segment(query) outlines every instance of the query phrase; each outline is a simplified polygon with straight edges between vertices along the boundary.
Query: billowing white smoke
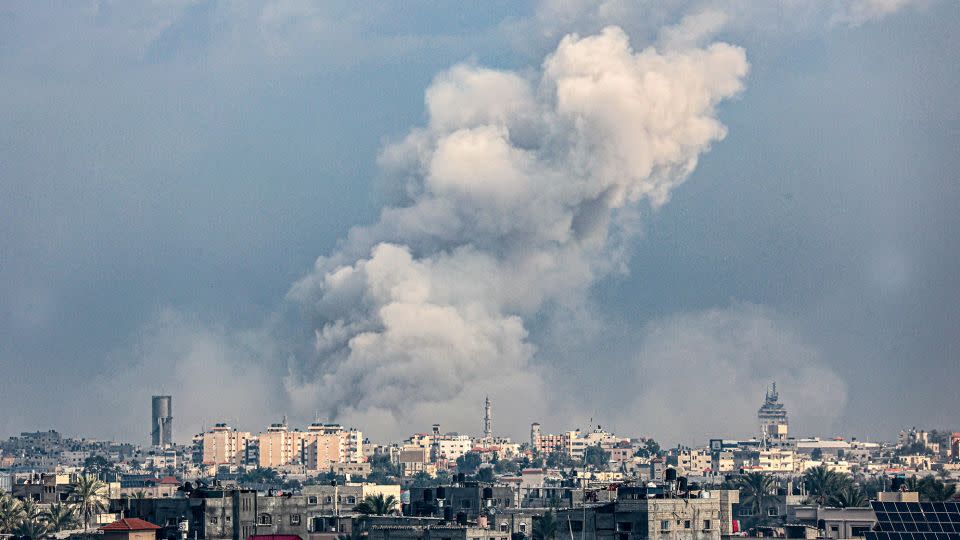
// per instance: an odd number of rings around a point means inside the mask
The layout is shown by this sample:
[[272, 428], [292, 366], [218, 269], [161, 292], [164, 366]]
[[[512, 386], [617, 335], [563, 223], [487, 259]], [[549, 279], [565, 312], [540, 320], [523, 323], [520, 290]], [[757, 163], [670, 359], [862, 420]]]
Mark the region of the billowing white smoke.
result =
[[[662, 51], [650, 48], [634, 52], [624, 31], [611, 26], [593, 37], [566, 36], [535, 76], [459, 64], [436, 78], [426, 93], [428, 124], [382, 152], [381, 163], [388, 175], [402, 184], [403, 201], [383, 211], [377, 224], [353, 230], [336, 253], [318, 260], [314, 271], [295, 285], [289, 293], [315, 325], [315, 354], [310, 361], [298, 360], [286, 382], [296, 410], [326, 410], [339, 418], [388, 425], [393, 421], [470, 421], [476, 416], [477, 398], [487, 392], [504, 403], [528, 408], [512, 424], [503, 417], [500, 426], [518, 428], [540, 410], [545, 394], [524, 321], [578, 298], [594, 281], [618, 267], [638, 206], [660, 207], [696, 166], [699, 155], [726, 132], [714, 114], [717, 103], [740, 92], [748, 67], [743, 49], [724, 43]], [[457, 406], [468, 399], [473, 409]]]

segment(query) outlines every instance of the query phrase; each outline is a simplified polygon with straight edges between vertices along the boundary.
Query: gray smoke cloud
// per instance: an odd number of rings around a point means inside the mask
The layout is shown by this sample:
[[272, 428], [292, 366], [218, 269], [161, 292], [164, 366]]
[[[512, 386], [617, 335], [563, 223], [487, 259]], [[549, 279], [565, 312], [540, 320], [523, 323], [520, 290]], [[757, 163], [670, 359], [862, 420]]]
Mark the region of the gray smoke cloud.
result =
[[611, 26], [592, 36], [567, 35], [544, 61], [539, 72], [525, 74], [460, 64], [437, 76], [426, 92], [427, 124], [385, 148], [379, 160], [387, 175], [401, 185], [402, 202], [384, 209], [377, 224], [354, 229], [336, 252], [317, 260], [314, 271], [294, 285], [289, 294], [316, 329], [311, 357], [292, 362], [285, 384], [295, 410], [327, 410], [336, 417], [369, 424], [397, 435], [397, 422], [472, 421], [480, 395], [488, 393], [511, 409], [521, 407], [525, 415], [515, 415], [500, 426], [517, 432], [550, 401], [544, 377], [550, 363], [536, 356], [525, 322], [577, 302], [594, 282], [625, 265], [625, 244], [633, 238], [638, 208], [662, 206], [697, 165], [699, 156], [727, 132], [716, 116], [716, 104], [740, 93], [749, 66], [743, 49], [723, 42], [697, 47], [690, 40], [672, 39], [667, 48], [634, 51], [625, 32]]
[[736, 304], [731, 306], [675, 315], [654, 321], [644, 328], [633, 364], [636, 398], [626, 408], [631, 416], [620, 418], [621, 423], [658, 438], [702, 445], [707, 437], [746, 437], [759, 435], [756, 412], [770, 383], [776, 382], [788, 411], [792, 433], [804, 436], [829, 434], [847, 401], [847, 385], [814, 347], [804, 341], [789, 321], [769, 308], [750, 304]]

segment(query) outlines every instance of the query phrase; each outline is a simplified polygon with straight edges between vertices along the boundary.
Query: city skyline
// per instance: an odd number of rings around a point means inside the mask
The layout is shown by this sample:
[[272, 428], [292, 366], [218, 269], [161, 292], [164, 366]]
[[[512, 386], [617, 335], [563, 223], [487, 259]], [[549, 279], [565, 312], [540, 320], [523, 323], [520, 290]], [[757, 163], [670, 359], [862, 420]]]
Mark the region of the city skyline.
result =
[[285, 415], [300, 426], [318, 414], [390, 438], [433, 423], [476, 431], [478, 403], [492, 399], [496, 431], [520, 439], [534, 420], [550, 426], [587, 425], [590, 417], [621, 430], [684, 443], [718, 431], [743, 436], [757, 432], [757, 398], [772, 379], [781, 386], [792, 433], [892, 438], [905, 425], [949, 426], [955, 415], [960, 309], [958, 100], [957, 3], [944, 0], [787, 2], [753, 7], [737, 1], [690, 0], [668, 3], [533, 1], [461, 6], [389, 2], [376, 6], [278, 1], [235, 5], [217, 2], [17, 4], [0, 16], [0, 137], [0, 342], [0, 410], [0, 433], [14, 433], [56, 423], [97, 437], [143, 439], [144, 395], [174, 395], [177, 436], [223, 419], [265, 426]]

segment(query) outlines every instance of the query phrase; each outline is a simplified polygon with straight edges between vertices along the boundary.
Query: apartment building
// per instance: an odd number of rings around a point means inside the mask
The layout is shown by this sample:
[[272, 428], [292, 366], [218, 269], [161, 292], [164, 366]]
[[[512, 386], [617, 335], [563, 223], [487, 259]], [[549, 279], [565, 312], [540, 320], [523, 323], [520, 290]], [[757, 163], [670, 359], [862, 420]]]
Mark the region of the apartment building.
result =
[[229, 465], [238, 466], [242, 464], [244, 460], [247, 443], [251, 436], [249, 432], [238, 431], [225, 423], [217, 423], [210, 431], [203, 433], [201, 441], [202, 451], [202, 464], [209, 466]]

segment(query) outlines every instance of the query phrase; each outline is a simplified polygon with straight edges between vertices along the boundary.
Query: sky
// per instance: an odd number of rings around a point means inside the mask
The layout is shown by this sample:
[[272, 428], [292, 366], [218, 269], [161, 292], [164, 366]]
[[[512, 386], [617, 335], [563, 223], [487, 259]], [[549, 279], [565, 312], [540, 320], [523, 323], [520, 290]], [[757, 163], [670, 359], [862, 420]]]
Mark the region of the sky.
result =
[[221, 420], [254, 432], [284, 417], [297, 426], [320, 418], [359, 427], [380, 442], [441, 424], [444, 430], [479, 433], [485, 395], [492, 398], [495, 430], [523, 441], [533, 420], [551, 433], [598, 423], [625, 435], [652, 436], [669, 444], [753, 435], [765, 385], [776, 380], [795, 435], [889, 438], [910, 425], [956, 430], [956, 389], [960, 384], [960, 202], [959, 4], [955, 0], [577, 1], [454, 3], [399, 2], [180, 2], [29, 2], [0, 6], [0, 360], [0, 436], [50, 427], [71, 435], [148, 441], [151, 394], [173, 394], [175, 437], [182, 440]]

